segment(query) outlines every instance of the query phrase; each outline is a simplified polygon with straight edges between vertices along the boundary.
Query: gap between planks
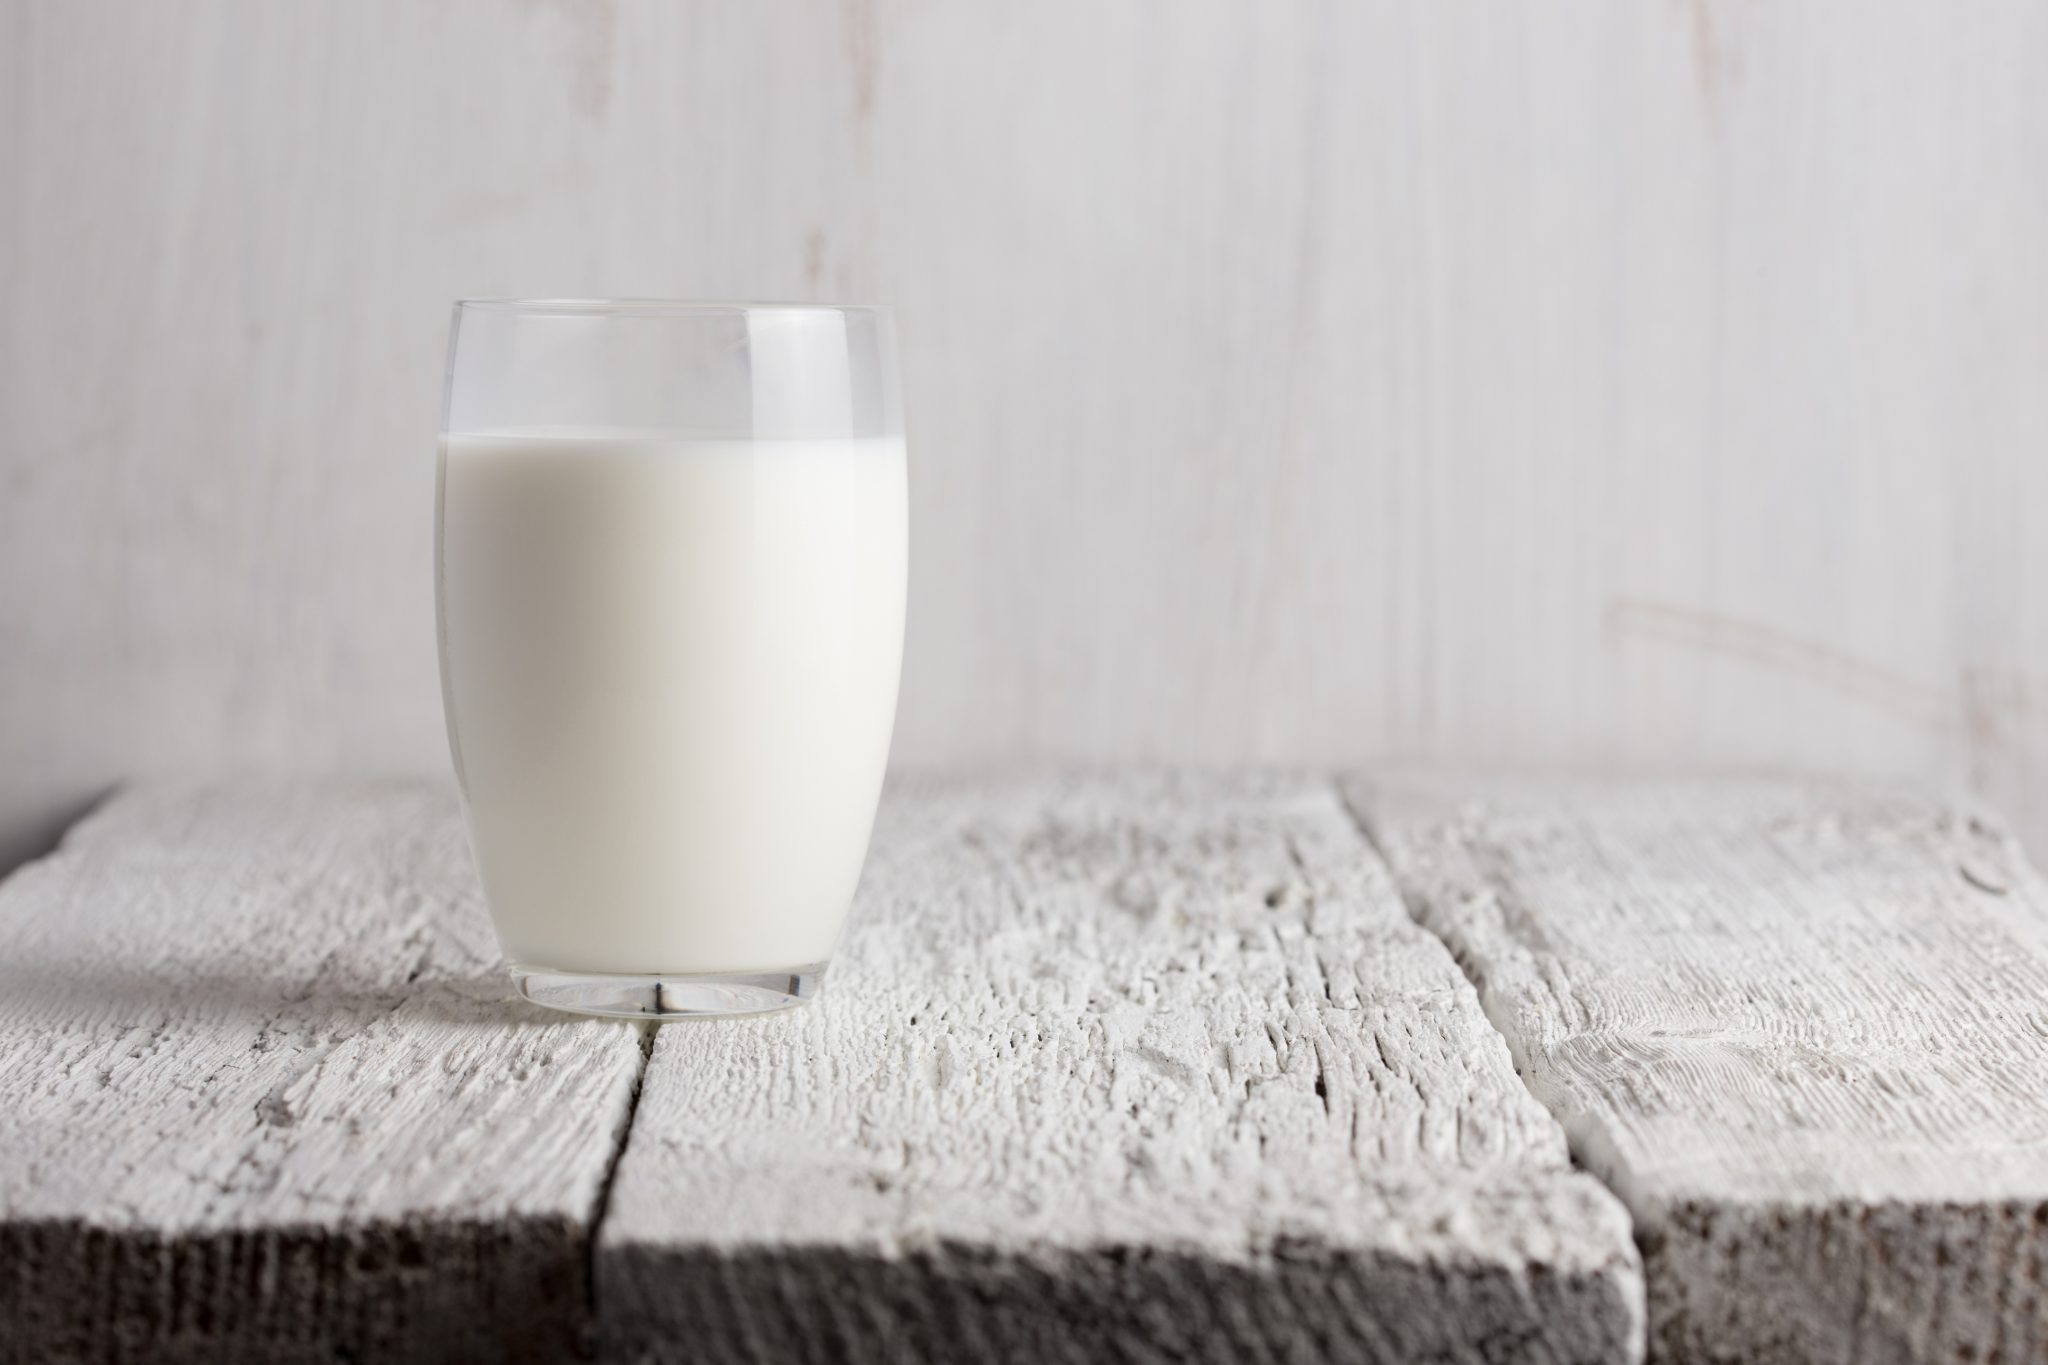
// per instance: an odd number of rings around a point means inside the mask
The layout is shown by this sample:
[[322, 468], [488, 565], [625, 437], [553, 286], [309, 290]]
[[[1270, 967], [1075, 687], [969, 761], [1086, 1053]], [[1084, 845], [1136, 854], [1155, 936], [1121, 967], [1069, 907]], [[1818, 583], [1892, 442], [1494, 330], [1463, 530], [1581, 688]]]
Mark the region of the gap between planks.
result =
[[588, 1217], [584, 1253], [586, 1296], [593, 1330], [599, 1317], [597, 1294], [598, 1233], [609, 1214], [619, 1170], [631, 1140], [649, 1070], [660, 1020], [646, 1020], [635, 1024], [638, 1037], [639, 1057], [625, 1106], [613, 1135], [613, 1145]]
[[[1467, 965], [1454, 942], [1431, 926], [1417, 910], [1409, 891], [1393, 873], [1394, 866], [1365, 812], [1358, 807], [1352, 786], [1340, 778], [1328, 777], [1328, 781], [1371, 855], [1387, 870], [1405, 915], [1419, 930], [1442, 944], [1448, 956], [1473, 989], [1487, 1024], [1501, 1039], [1515, 1065], [1515, 1077], [1534, 1102], [1550, 1113], [1551, 1108], [1528, 1082], [1521, 1049], [1512, 1033], [1502, 1028], [1492, 1012], [1491, 993]], [[1621, 1199], [1622, 1192], [1585, 1161], [1578, 1138], [1572, 1127], [1561, 1123], [1573, 1169], [1583, 1171]], [[1635, 1234], [1633, 1214], [1630, 1231]]]

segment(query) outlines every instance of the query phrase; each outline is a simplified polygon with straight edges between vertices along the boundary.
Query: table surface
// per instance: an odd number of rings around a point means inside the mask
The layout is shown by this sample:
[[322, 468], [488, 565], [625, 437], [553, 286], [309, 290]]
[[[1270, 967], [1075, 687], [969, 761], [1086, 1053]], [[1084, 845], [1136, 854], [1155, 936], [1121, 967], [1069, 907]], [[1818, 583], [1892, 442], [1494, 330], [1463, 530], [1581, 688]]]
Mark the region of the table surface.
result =
[[142, 786], [115, 797], [0, 893], [0, 1360], [1232, 1361], [2027, 1360], [2048, 1347], [2048, 890], [1992, 816], [1908, 792], [1814, 781], [1510, 781], [1445, 774], [1104, 773], [896, 783], [886, 797], [852, 924], [818, 1001], [780, 1017], [653, 1026], [558, 1017], [509, 998], [450, 790], [428, 782], [274, 781]]

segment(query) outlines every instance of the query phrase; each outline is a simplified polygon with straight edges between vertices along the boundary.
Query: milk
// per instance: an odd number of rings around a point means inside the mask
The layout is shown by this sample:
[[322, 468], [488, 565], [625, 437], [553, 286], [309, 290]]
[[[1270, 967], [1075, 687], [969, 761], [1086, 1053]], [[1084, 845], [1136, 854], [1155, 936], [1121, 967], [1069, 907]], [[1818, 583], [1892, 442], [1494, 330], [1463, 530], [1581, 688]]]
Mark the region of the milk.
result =
[[454, 759], [488, 901], [505, 951], [513, 963], [571, 972], [692, 973], [768, 971], [829, 960], [861, 867], [883, 776], [897, 692], [905, 607], [906, 471], [902, 439], [711, 441], [616, 431], [452, 434], [442, 442], [438, 581], [444, 694]]

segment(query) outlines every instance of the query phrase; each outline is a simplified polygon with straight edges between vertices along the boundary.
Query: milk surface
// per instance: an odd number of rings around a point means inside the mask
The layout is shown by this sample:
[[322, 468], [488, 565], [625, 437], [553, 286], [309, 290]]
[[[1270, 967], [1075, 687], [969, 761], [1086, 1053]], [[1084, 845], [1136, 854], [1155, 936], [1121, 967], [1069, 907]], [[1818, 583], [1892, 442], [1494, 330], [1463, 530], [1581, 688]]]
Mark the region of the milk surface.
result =
[[882, 781], [897, 695], [906, 590], [906, 460], [902, 439], [708, 441], [630, 432], [449, 434], [442, 443], [438, 583], [444, 689], [452, 747], [488, 900], [508, 959], [523, 965], [587, 972], [747, 972], [817, 964], [829, 959], [861, 868]]

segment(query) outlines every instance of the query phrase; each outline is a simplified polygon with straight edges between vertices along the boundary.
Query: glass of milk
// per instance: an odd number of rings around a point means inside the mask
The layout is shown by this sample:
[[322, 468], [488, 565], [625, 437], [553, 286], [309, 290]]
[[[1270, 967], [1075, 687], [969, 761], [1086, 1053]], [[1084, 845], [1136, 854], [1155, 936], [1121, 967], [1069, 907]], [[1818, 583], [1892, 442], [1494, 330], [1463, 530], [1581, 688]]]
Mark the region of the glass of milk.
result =
[[891, 316], [879, 307], [625, 300], [473, 300], [455, 306], [438, 495], [437, 589], [442, 685], [451, 750], [486, 897], [519, 994], [560, 1010], [638, 1017], [749, 1013], [791, 1006], [816, 991], [838, 939], [863, 862], [884, 774], [898, 688], [906, 593], [906, 460]]

